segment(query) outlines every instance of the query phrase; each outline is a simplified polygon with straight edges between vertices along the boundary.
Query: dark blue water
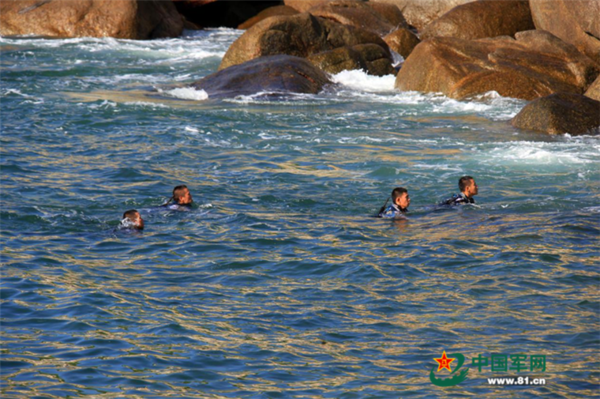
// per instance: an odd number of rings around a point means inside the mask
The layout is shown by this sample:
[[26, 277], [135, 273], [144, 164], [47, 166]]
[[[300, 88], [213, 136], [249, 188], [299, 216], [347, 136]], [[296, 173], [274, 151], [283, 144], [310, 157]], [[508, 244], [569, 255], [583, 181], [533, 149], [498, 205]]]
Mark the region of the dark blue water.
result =
[[[0, 394], [8, 398], [122, 397], [257, 398], [386, 398], [409, 397], [579, 398], [599, 396], [600, 140], [596, 137], [549, 136], [515, 131], [508, 122], [526, 103], [491, 94], [463, 103], [440, 96], [395, 92], [392, 77], [376, 78], [355, 70], [332, 77], [336, 83], [317, 96], [290, 95], [280, 99], [260, 94], [217, 102], [184, 85], [214, 72], [238, 30], [212, 30], [169, 40], [145, 42], [108, 39], [0, 39], [2, 285], [0, 306], [2, 338]], [[546, 355], [546, 370], [495, 372], [470, 366], [473, 358], [494, 353]], [[465, 355], [469, 379], [453, 387], [435, 387], [428, 375], [443, 351]], [[408, 187], [412, 201], [407, 220], [392, 222], [372, 218], [395, 186]], [[457, 191], [457, 179], [466, 174], [474, 176], [480, 188], [476, 206], [437, 210], [433, 204]], [[190, 187], [195, 203], [191, 212], [173, 212], [159, 208], [179, 183]], [[490, 386], [486, 378], [507, 376], [545, 378], [545, 386]], [[147, 224], [142, 234], [117, 229], [122, 213], [137, 208]]]

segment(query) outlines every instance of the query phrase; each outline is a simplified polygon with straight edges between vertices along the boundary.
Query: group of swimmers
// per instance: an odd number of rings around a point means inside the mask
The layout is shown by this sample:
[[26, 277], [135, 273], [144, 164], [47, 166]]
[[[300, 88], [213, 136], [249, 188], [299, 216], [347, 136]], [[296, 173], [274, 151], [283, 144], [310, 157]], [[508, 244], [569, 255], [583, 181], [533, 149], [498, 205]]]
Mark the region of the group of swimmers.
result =
[[[401, 217], [406, 213], [410, 204], [410, 197], [406, 188], [398, 187], [392, 191], [390, 198], [389, 197], [378, 213], [378, 217], [391, 219]], [[474, 179], [470, 176], [464, 176], [459, 179], [458, 185], [460, 193], [456, 194], [442, 202], [438, 205], [450, 205], [471, 204], [475, 203], [474, 196], [478, 194], [478, 187]], [[192, 196], [186, 185], [179, 185], [174, 188], [172, 196], [162, 207], [172, 210], [189, 210], [193, 202]], [[144, 222], [140, 214], [137, 210], [133, 209], [125, 212], [121, 222], [121, 226], [137, 230], [143, 230], [144, 226]], [[387, 206], [388, 201], [391, 197], [392, 201], [391, 205]]]
[[[190, 210], [193, 200], [190, 192], [186, 185], [178, 185], [173, 190], [172, 196], [166, 203], [160, 206], [172, 210]], [[144, 222], [140, 214], [137, 210], [133, 209], [125, 212], [121, 221], [121, 227], [137, 230], [144, 230]]]
[[[395, 218], [402, 217], [405, 212], [406, 214], [409, 204], [410, 206], [410, 197], [406, 188], [398, 187], [392, 191], [391, 196], [382, 207], [377, 217], [384, 218]], [[473, 177], [469, 176], [464, 176], [459, 179], [458, 185], [460, 192], [445, 200], [438, 205], [450, 205], [471, 204], [475, 203], [474, 196], [478, 194], [478, 187]], [[388, 206], [386, 205], [391, 197], [392, 200], [392, 204]]]

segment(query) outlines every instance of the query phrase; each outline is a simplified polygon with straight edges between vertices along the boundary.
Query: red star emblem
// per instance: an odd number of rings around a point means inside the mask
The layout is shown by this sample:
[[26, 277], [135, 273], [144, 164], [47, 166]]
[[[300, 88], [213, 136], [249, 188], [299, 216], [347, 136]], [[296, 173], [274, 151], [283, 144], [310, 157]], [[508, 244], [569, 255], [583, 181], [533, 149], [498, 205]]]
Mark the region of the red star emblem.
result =
[[448, 371], [452, 372], [450, 365], [455, 359], [456, 358], [448, 358], [445, 351], [443, 351], [443, 354], [441, 358], [434, 358], [435, 361], [439, 363], [438, 372], [444, 368], [448, 369]]

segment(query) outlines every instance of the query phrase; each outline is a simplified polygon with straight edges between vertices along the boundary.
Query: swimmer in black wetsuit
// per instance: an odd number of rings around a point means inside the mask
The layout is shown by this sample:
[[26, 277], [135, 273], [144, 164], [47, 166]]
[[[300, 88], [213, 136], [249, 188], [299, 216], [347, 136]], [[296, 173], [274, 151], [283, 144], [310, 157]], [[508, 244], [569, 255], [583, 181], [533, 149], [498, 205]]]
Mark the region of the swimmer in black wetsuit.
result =
[[144, 229], [144, 222], [140, 214], [137, 210], [129, 210], [124, 213], [122, 218], [120, 227], [125, 229], [142, 230]]
[[179, 185], [174, 188], [172, 196], [167, 203], [163, 205], [163, 206], [173, 210], [189, 210], [193, 202], [192, 197], [186, 185]]
[[391, 196], [392, 200], [392, 204], [386, 208], [387, 202], [380, 210], [378, 217], [383, 218], [395, 218], [402, 217], [407, 211], [407, 209], [410, 204], [410, 198], [408, 192], [405, 188], [401, 187], [397, 187], [392, 191]]
[[471, 204], [475, 203], [473, 196], [478, 195], [478, 187], [474, 179], [470, 176], [464, 176], [459, 179], [458, 185], [461, 194], [456, 194], [451, 197], [441, 202], [440, 205], [448, 205]]

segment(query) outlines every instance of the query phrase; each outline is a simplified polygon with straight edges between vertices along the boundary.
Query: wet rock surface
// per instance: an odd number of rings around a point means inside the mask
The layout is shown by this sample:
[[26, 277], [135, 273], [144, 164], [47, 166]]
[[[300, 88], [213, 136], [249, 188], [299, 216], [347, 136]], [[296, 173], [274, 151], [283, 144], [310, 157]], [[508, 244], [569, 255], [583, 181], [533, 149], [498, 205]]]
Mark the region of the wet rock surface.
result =
[[522, 129], [548, 133], [551, 134], [596, 134], [600, 133], [600, 102], [579, 94], [567, 93], [555, 93], [555, 94], [537, 99], [527, 105], [512, 119], [511, 124], [515, 127]]
[[278, 55], [258, 58], [242, 64], [232, 66], [210, 75], [194, 83], [193, 88], [205, 90], [210, 98], [229, 98], [241, 95], [249, 95], [262, 92], [277, 93], [307, 93], [316, 94], [330, 81], [325, 73], [305, 59], [298, 57], [286, 55]]

